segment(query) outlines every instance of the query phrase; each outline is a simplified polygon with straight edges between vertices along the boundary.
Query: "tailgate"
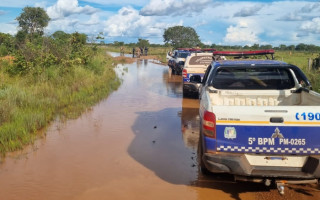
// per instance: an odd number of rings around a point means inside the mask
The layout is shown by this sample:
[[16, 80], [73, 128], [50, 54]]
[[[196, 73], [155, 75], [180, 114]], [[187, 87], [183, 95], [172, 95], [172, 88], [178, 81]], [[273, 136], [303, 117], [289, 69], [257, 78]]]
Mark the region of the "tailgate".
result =
[[202, 74], [202, 76], [205, 72], [207, 68], [207, 66], [200, 65], [198, 66], [194, 66], [190, 67], [190, 66], [185, 69], [187, 69], [187, 73], [190, 74]]
[[232, 106], [214, 106], [213, 111], [216, 116], [217, 151], [226, 152], [260, 153], [277, 154], [320, 154], [320, 106]]

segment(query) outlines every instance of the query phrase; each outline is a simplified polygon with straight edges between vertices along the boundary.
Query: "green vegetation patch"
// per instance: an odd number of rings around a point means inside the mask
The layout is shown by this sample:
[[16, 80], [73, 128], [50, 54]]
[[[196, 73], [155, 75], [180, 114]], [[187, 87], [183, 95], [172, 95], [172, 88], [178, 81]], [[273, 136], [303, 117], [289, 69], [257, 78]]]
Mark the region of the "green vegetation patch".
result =
[[87, 64], [81, 65], [61, 66], [53, 66], [42, 68], [39, 72], [13, 76], [6, 71], [13, 68], [13, 64], [6, 62], [0, 62], [0, 152], [3, 156], [7, 152], [21, 149], [24, 145], [32, 143], [37, 137], [39, 130], [44, 129], [52, 121], [57, 118], [63, 119], [76, 118], [87, 109], [106, 97], [109, 93], [117, 89], [120, 83], [113, 68], [113, 62], [112, 58], [107, 56], [104, 50], [97, 50]]

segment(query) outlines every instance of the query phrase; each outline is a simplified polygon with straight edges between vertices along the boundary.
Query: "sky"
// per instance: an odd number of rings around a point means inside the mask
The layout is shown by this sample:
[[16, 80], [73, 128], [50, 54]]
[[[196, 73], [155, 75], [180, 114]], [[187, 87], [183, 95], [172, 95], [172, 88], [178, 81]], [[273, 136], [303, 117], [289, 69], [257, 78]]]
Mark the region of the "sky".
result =
[[149, 40], [150, 43], [163, 44], [163, 34], [166, 28], [179, 25], [194, 28], [203, 43], [207, 44], [228, 45], [249, 45], [258, 44], [263, 45], [270, 44], [275, 47], [281, 44], [288, 45], [296, 45], [300, 43], [309, 44], [320, 46], [320, 0], [305, 0], [301, 1], [281, 0], [243, 0], [237, 1], [229, 0], [117, 0], [6, 0], [0, 0], [0, 32], [15, 35], [18, 29], [18, 24], [15, 19], [21, 14], [23, 8], [27, 6], [43, 8], [51, 19], [45, 30], [45, 35], [50, 35], [56, 31], [61, 30], [68, 33], [78, 32], [87, 34], [90, 42], [100, 33], [103, 33], [106, 43], [117, 41], [126, 43], [137, 42], [139, 38]]

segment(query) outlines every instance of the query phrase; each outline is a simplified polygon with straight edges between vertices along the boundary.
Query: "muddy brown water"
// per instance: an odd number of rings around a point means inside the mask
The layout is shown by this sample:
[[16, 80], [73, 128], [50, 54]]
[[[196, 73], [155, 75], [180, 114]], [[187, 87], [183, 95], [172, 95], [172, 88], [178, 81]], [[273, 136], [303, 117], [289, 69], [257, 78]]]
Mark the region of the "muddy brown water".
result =
[[44, 137], [22, 151], [9, 154], [0, 165], [0, 200], [39, 200], [50, 199], [65, 200], [74, 199], [78, 200], [107, 199], [188, 199], [192, 200], [211, 199], [318, 199], [320, 196], [316, 185], [296, 186], [287, 187], [285, 196], [281, 197], [276, 189], [266, 187], [260, 184], [234, 182], [232, 176], [222, 175], [203, 176], [198, 170], [197, 165], [198, 126], [199, 118], [198, 113], [199, 101], [194, 99], [183, 99], [182, 94], [181, 76], [170, 75], [167, 66], [156, 64], [151, 60], [140, 60], [133, 64], [119, 65], [117, 70], [123, 81], [120, 88], [76, 120], [70, 120], [64, 123], [58, 122], [53, 123], [47, 131]]

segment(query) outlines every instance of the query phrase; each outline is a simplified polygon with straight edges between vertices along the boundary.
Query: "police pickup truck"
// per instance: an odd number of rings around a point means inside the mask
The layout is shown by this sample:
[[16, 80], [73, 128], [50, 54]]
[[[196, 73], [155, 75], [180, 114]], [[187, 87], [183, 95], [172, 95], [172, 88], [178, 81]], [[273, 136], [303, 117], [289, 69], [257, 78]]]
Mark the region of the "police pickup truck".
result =
[[[233, 174], [237, 180], [261, 182], [267, 185], [275, 182], [281, 194], [284, 194], [284, 188], [285, 184], [317, 183], [320, 176], [320, 94], [313, 92], [309, 81], [300, 69], [296, 66], [279, 61], [273, 60], [274, 50], [264, 50], [262, 51], [231, 52], [217, 51], [212, 54], [216, 56], [232, 56], [240, 59], [214, 60], [208, 68], [202, 82], [202, 87], [200, 97], [200, 118], [199, 165], [202, 172], [225, 173]], [[264, 55], [268, 58], [271, 54], [272, 59], [242, 59], [252, 55]]]
[[168, 65], [172, 72], [172, 74], [181, 75], [182, 73], [183, 68], [186, 58], [190, 53], [189, 49], [185, 48], [179, 48], [181, 49], [174, 50], [172, 53], [172, 55], [170, 59], [169, 57], [168, 64]]
[[[193, 84], [194, 80], [192, 79], [190, 80], [191, 77], [200, 77], [202, 79], [208, 66], [211, 64], [212, 60], [212, 52], [216, 50], [214, 49], [201, 49], [201, 51], [198, 51], [190, 52], [190, 54], [186, 59], [183, 69], [182, 73], [183, 81], [183, 96], [185, 97], [192, 96], [197, 97], [198, 95], [198, 91], [200, 84]], [[195, 75], [200, 75], [198, 76], [193, 76]]]

